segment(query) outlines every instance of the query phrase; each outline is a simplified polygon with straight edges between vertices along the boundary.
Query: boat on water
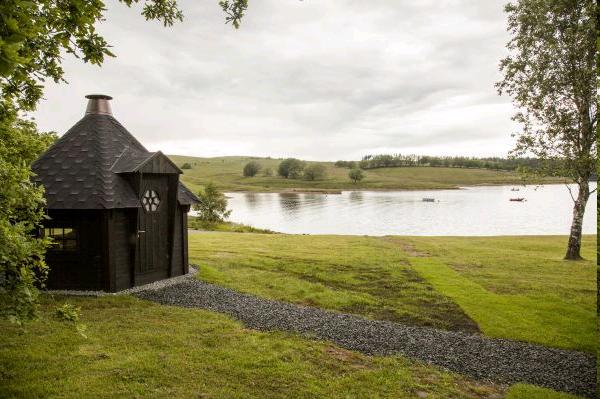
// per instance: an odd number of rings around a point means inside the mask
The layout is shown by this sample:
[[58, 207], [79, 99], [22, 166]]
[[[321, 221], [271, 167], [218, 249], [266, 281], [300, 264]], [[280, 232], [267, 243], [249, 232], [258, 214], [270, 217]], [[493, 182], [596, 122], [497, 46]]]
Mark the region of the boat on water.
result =
[[430, 198], [426, 197], [421, 199], [423, 200], [421, 201], [426, 202], [435, 202], [435, 199], [434, 198]]
[[525, 201], [525, 198], [510, 198], [510, 201], [517, 202], [521, 202]]

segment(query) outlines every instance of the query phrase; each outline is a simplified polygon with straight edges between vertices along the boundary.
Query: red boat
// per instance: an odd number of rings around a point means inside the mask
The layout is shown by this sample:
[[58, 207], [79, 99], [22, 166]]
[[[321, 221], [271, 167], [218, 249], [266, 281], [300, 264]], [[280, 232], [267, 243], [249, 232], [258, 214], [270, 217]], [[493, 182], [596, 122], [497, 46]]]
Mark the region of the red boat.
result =
[[524, 198], [510, 198], [510, 201], [521, 202], [522, 202], [526, 199]]

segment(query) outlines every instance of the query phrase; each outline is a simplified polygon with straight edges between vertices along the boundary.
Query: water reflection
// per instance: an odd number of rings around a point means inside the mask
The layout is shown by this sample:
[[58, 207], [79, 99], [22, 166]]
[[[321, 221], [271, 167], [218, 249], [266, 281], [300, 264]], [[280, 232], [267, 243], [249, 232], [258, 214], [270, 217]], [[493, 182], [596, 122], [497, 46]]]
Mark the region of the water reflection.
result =
[[350, 192], [349, 197], [350, 202], [353, 203], [362, 203], [363, 201], [363, 192], [359, 191], [352, 191], [354, 192]]
[[261, 204], [261, 198], [259, 194], [255, 193], [245, 193], [244, 195], [244, 199], [246, 204], [249, 209], [254, 209], [260, 206]]
[[301, 201], [300, 195], [297, 193], [279, 193], [279, 199], [280, 205], [282, 210], [289, 212], [293, 212], [297, 211], [300, 207]]
[[[237, 193], [229, 194], [229, 208], [233, 210], [230, 220], [258, 227], [289, 233], [327, 234], [378, 235], [490, 235], [555, 234], [568, 234], [571, 221], [573, 204], [565, 185], [548, 185], [535, 190], [534, 186], [521, 187], [519, 197], [526, 197], [526, 202], [509, 202], [514, 195], [510, 186], [478, 187], [456, 190], [385, 192], [359, 191], [333, 195], [290, 193], [259, 193], [251, 194]], [[583, 224], [584, 234], [596, 234], [596, 192], [589, 199]], [[423, 202], [424, 197], [435, 198], [435, 202]], [[593, 182], [591, 189], [597, 187]]]

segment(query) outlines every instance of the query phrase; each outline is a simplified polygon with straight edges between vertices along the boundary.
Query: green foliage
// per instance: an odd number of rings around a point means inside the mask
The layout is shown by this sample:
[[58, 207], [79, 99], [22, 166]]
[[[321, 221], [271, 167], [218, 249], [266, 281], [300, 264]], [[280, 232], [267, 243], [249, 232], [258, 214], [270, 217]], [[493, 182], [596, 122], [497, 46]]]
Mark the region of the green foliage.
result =
[[192, 168], [191, 164], [186, 162], [181, 165], [181, 169], [184, 170], [188, 169], [192, 169]]
[[271, 168], [265, 168], [264, 172], [263, 170], [263, 175], [267, 177], [269, 177], [273, 176], [273, 172]]
[[285, 178], [294, 179], [300, 178], [302, 176], [305, 166], [305, 162], [294, 158], [287, 158], [280, 163], [278, 167], [278, 175]]
[[36, 317], [37, 307], [38, 287], [43, 285], [47, 272], [47, 267], [44, 261], [44, 253], [49, 241], [36, 238], [35, 233], [45, 217], [42, 207], [44, 203], [42, 188], [35, 186], [31, 181], [30, 163], [51, 143], [56, 139], [54, 134], [38, 134], [35, 123], [17, 118], [16, 110], [11, 112], [0, 112], [0, 186], [0, 249], [0, 317], [7, 319], [19, 324]]
[[356, 166], [356, 162], [354, 161], [349, 161], [337, 160], [334, 165], [337, 167], [352, 169], [354, 169]]
[[359, 181], [360, 181], [364, 178], [364, 174], [362, 170], [358, 168], [354, 168], [356, 169], [352, 169], [349, 173], [349, 177], [355, 184]]
[[541, 162], [535, 158], [526, 157], [516, 158], [484, 157], [484, 158], [460, 156], [439, 156], [417, 155], [411, 154], [407, 155], [397, 154], [379, 154], [377, 155], [366, 155], [359, 162], [351, 161], [338, 161], [334, 164], [339, 167], [344, 167], [352, 169], [358, 166], [362, 169], [371, 169], [401, 167], [414, 167], [418, 166], [441, 167], [466, 168], [476, 168], [494, 170], [503, 170], [512, 171], [520, 167], [536, 168]]
[[59, 320], [62, 321], [74, 322], [78, 321], [81, 313], [81, 307], [65, 302], [64, 304], [55, 307], [53, 315]]
[[253, 177], [259, 173], [262, 168], [262, 165], [256, 161], [249, 161], [244, 167], [243, 171], [243, 175], [246, 177]]
[[200, 199], [200, 203], [194, 205], [194, 210], [198, 211], [198, 220], [203, 222], [216, 223], [223, 222], [224, 219], [228, 218], [231, 213], [231, 210], [227, 210], [227, 200], [219, 190], [217, 186], [214, 183], [210, 182], [206, 186], [203, 192], [198, 192], [198, 198]]
[[310, 164], [304, 171], [304, 177], [308, 180], [312, 181], [325, 179], [327, 175], [325, 166], [321, 164]]
[[242, 13], [247, 9], [248, 5], [248, 0], [233, 0], [231, 1], [227, 0], [219, 1], [219, 4], [224, 12], [227, 14], [226, 23], [232, 22], [232, 25], [238, 30], [240, 22], [244, 14]]
[[[507, 93], [519, 110], [512, 119], [522, 125], [522, 131], [515, 135], [517, 140], [513, 156], [532, 154], [543, 161], [564, 166], [561, 175], [569, 177], [578, 187], [578, 196], [575, 203], [566, 259], [580, 259], [581, 227], [586, 204], [590, 194], [588, 181], [597, 164], [597, 115], [595, 62], [596, 58], [596, 5], [588, 0], [575, 0], [566, 2], [562, 0], [519, 0], [504, 7], [508, 17], [508, 30], [513, 35], [507, 46], [510, 54], [499, 63], [504, 79], [496, 84], [499, 94]], [[539, 167], [536, 172], [542, 174], [549, 173], [545, 167]]]

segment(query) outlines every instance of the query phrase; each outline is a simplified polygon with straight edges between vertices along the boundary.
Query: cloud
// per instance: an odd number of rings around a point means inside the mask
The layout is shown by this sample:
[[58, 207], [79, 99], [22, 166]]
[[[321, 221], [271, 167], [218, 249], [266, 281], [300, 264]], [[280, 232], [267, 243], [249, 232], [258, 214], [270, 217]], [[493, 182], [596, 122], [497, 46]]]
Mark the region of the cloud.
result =
[[66, 57], [65, 68], [69, 85], [47, 85], [44, 101], [35, 114], [41, 129], [64, 132], [83, 116], [86, 94], [99, 91], [113, 96], [113, 115], [149, 148], [190, 155], [254, 155], [316, 159], [348, 159], [369, 153], [414, 151], [424, 155], [456, 150], [456, 155], [481, 153], [504, 156], [511, 145], [509, 137], [515, 127], [509, 119], [513, 112], [508, 98], [498, 97], [493, 84], [500, 79], [497, 64], [505, 53], [506, 33], [502, 5], [485, 0], [399, 2], [395, 0], [331, 2], [284, 0], [252, 1], [239, 31], [224, 23], [224, 16], [215, 2], [179, 1], [186, 15], [184, 22], [166, 29], [159, 23], [144, 21], [135, 5], [130, 9], [115, 1], [107, 1], [107, 19], [99, 28], [118, 55], [99, 68]]

